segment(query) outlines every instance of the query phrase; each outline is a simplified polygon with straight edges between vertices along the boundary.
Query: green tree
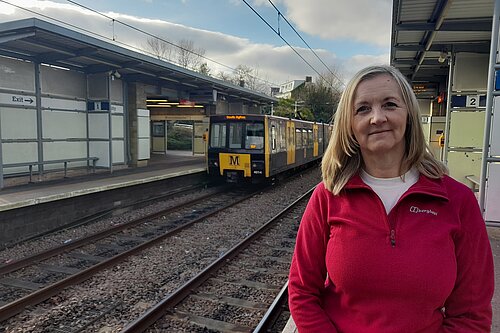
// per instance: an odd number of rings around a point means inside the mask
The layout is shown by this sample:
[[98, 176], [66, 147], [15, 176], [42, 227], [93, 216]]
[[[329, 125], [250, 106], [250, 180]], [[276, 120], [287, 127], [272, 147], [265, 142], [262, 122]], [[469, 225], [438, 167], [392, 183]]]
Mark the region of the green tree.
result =
[[331, 122], [339, 101], [340, 99], [342, 84], [336, 77], [329, 79], [328, 76], [323, 76], [327, 79], [318, 79], [317, 82], [306, 85], [298, 94], [297, 99], [303, 101], [304, 107], [308, 108], [313, 115], [315, 121], [326, 122]]
[[210, 76], [211, 72], [211, 69], [206, 62], [205, 62], [200, 65], [198, 72], [205, 75]]
[[314, 121], [314, 116], [311, 110], [300, 103], [299, 103], [292, 99], [279, 99], [278, 105], [274, 109], [274, 115], [289, 118], [293, 118]]
[[294, 105], [295, 101], [291, 99], [279, 99], [278, 102], [278, 106], [277, 104], [274, 108], [274, 115], [275, 115], [288, 118], [293, 118], [295, 117], [294, 110]]

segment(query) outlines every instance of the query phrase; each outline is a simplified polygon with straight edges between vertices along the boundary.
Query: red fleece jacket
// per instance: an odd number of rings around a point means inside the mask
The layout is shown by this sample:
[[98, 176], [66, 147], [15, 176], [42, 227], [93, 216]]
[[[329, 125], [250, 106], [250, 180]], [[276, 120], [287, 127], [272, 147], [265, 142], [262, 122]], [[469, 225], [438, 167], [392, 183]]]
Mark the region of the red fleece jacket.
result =
[[399, 200], [388, 216], [380, 199], [358, 176], [354, 176], [339, 195], [335, 196], [320, 184], [316, 188], [305, 211], [299, 230], [289, 278], [289, 302], [291, 313], [300, 333], [312, 332], [359, 333], [413, 333], [490, 332], [492, 318], [491, 303], [494, 287], [494, 272], [492, 254], [485, 226], [475, 197], [469, 188], [447, 176], [437, 180], [420, 175], [419, 179]]

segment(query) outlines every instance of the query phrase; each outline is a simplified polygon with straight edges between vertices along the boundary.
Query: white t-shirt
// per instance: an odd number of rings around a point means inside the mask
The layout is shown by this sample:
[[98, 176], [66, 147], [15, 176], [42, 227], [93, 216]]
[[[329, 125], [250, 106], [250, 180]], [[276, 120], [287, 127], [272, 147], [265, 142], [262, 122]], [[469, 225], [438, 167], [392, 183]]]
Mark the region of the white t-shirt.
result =
[[379, 178], [369, 175], [363, 168], [360, 173], [361, 179], [369, 186], [373, 189], [375, 193], [379, 196], [383, 203], [387, 214], [388, 214], [395, 205], [401, 196], [414, 184], [418, 181], [419, 173], [417, 169], [413, 168], [405, 173], [404, 177], [386, 178]]

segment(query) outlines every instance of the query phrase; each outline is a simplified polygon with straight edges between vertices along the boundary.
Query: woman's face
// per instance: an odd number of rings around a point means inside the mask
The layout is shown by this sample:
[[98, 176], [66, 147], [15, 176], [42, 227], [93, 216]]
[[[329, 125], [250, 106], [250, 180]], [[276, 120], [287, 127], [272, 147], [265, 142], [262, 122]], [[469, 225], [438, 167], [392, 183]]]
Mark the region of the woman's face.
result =
[[408, 112], [402, 96], [401, 91], [396, 81], [389, 74], [380, 74], [375, 77], [362, 81], [357, 88], [354, 97], [354, 113], [352, 125], [352, 129], [355, 137], [359, 144], [364, 159], [371, 156], [376, 158], [387, 154], [402, 159], [405, 149], [405, 134]]

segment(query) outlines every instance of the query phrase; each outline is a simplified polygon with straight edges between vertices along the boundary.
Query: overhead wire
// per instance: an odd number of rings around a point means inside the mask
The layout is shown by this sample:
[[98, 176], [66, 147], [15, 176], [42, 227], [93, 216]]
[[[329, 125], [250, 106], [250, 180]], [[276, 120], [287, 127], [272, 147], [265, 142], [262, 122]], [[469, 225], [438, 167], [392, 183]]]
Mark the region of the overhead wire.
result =
[[[142, 52], [146, 52], [151, 55], [153, 54], [141, 48], [119, 41], [115, 39], [114, 30], [113, 33], [113, 38], [108, 38], [110, 37], [104, 35], [62, 20], [41, 13], [12, 3], [8, 1], [4, 0], [0, 0], [0, 2], [7, 4], [22, 10], [39, 16], [65, 25], [107, 40], [111, 40], [114, 42]], [[135, 27], [93, 10], [82, 5], [77, 4], [70, 0], [66, 0], [75, 4], [99, 14], [113, 21], [122, 24], [147, 35], [151, 37], [156, 38], [166, 43], [174, 46], [184, 50], [184, 51], [192, 53], [204, 59], [208, 60], [225, 68], [232, 70], [234, 73], [237, 69], [224, 64], [210, 58], [206, 57], [184, 48], [160, 37], [159, 37]], [[276, 83], [271, 82], [255, 76], [249, 74], [249, 76], [255, 79], [268, 84], [272, 86], [276, 86]]]
[[[330, 68], [319, 56], [310, 46], [295, 28], [281, 12], [275, 5], [271, 0], [268, 0], [270, 4], [274, 7], [278, 14], [278, 25], [279, 23], [279, 17], [282, 17], [285, 21], [290, 27], [304, 43], [309, 49], [316, 57], [325, 67], [330, 73], [335, 78], [343, 85], [345, 85], [344, 83]], [[278, 35], [279, 33], [279, 24], [278, 26]]]
[[265, 24], [282, 39], [282, 41], [286, 43], [306, 64], [320, 77], [326, 82], [329, 82], [323, 77], [324, 76], [315, 69], [301, 54], [275, 29], [251, 6], [246, 0], [241, 0], [265, 23]]
[[[161, 37], [155, 35], [144, 30], [122, 21], [109, 16], [96, 10], [84, 5], [72, 0], [65, 0], [68, 2], [75, 5], [95, 13], [113, 21], [113, 22], [117, 22], [127, 27], [144, 34], [150, 37], [155, 38], [161, 41], [178, 48], [184, 51], [195, 55], [201, 58], [209, 61], [228, 69], [232, 70], [234, 73], [237, 69], [207, 57], [201, 54], [185, 48], [172, 42]], [[271, 85], [274, 86], [277, 84], [249, 74], [249, 76], [253, 78]]]

